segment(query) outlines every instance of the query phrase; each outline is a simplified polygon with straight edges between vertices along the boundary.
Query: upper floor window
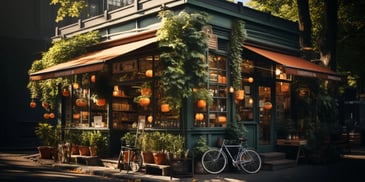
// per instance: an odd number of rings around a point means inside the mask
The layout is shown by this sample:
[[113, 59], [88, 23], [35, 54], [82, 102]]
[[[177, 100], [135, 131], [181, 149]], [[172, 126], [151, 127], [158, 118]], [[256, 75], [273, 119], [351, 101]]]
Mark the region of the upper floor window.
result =
[[109, 10], [113, 10], [129, 5], [134, 3], [134, 0], [107, 0], [107, 9]]

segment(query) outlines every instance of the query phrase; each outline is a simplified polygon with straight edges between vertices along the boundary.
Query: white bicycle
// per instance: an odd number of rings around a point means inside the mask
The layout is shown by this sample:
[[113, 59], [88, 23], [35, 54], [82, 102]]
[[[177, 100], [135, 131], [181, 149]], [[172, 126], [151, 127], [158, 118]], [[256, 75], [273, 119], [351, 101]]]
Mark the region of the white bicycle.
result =
[[[227, 140], [223, 140], [223, 145], [219, 148], [211, 148], [203, 154], [202, 159], [202, 165], [205, 170], [209, 173], [214, 174], [219, 174], [225, 169], [228, 162], [227, 153], [232, 161], [233, 166], [239, 168], [239, 169], [251, 174], [259, 172], [261, 165], [261, 158], [259, 154], [255, 151], [244, 147], [244, 142], [248, 139], [240, 138], [240, 144], [226, 144]], [[238, 149], [236, 155], [233, 156], [230, 150], [235, 148]]]

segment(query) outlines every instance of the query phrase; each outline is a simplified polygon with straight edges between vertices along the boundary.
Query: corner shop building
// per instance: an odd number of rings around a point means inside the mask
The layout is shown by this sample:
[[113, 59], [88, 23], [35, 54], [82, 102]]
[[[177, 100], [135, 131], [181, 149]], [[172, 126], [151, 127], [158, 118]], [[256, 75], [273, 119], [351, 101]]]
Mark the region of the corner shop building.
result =
[[[192, 147], [201, 135], [206, 136], [210, 145], [214, 145], [218, 138], [224, 137], [225, 129], [230, 122], [243, 122], [247, 130], [246, 136], [249, 140], [249, 145], [260, 151], [275, 151], [278, 126], [284, 124], [290, 119], [291, 105], [291, 83], [297, 77], [311, 77], [315, 79], [322, 79], [338, 81], [340, 77], [334, 72], [302, 58], [298, 41], [299, 37], [298, 26], [296, 22], [292, 22], [244, 7], [241, 3], [236, 4], [224, 1], [212, 0], [208, 2], [201, 0], [171, 0], [157, 1], [136, 0], [123, 4], [110, 4], [107, 0], [107, 7], [100, 4], [95, 4], [101, 11], [95, 11], [91, 18], [81, 19], [76, 23], [65, 27], [56, 28], [56, 34], [54, 39], [65, 38], [98, 29], [102, 34], [104, 41], [94, 47], [94, 51], [60, 64], [31, 74], [29, 79], [34, 80], [50, 79], [67, 76], [76, 76], [80, 88], [69, 87], [72, 92], [70, 97], [60, 97], [59, 102], [60, 114], [58, 120], [64, 130], [99, 130], [109, 136], [111, 152], [119, 151], [120, 145], [120, 138], [126, 131], [135, 131], [140, 123], [144, 123], [144, 131], [159, 131], [183, 134], [186, 138], [187, 147]], [[213, 96], [213, 104], [203, 110], [198, 109], [192, 99], [188, 99], [179, 113], [169, 112], [165, 113], [160, 111], [158, 80], [160, 72], [158, 65], [160, 53], [155, 35], [160, 23], [157, 14], [161, 10], [161, 6], [177, 12], [184, 10], [195, 12], [204, 11], [211, 17], [209, 23], [213, 37], [210, 41], [207, 53], [207, 63], [209, 67], [209, 76], [207, 87]], [[231, 78], [229, 54], [229, 42], [232, 23], [234, 19], [244, 20], [247, 36], [242, 54], [242, 86], [245, 92], [245, 99], [236, 103], [233, 93], [229, 92], [231, 85]], [[90, 78], [93, 74], [97, 76], [102, 73], [108, 73], [112, 89], [105, 105], [99, 106], [90, 100], [94, 90], [89, 85]], [[152, 88], [151, 103], [147, 106], [142, 107], [133, 102], [133, 98], [139, 95], [139, 90], [146, 84]], [[82, 97], [86, 99], [86, 106], [76, 106], [76, 100]], [[204, 113], [204, 119], [199, 121], [194, 117], [198, 113]], [[150, 77], [145, 74], [147, 70], [152, 70], [154, 76]], [[266, 103], [270, 103], [272, 108], [265, 108]], [[220, 122], [220, 118], [224, 118], [225, 122]], [[103, 7], [110, 8], [104, 11]], [[307, 91], [303, 89], [304, 96]]]

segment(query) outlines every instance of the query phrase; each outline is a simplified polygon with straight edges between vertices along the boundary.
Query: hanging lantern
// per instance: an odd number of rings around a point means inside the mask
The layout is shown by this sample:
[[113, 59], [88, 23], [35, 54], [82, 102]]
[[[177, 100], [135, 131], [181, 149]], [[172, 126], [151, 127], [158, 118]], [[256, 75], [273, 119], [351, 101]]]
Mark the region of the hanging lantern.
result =
[[32, 101], [31, 100], [30, 105], [31, 108], [35, 108], [37, 105], [38, 104], [34, 101]]
[[91, 75], [90, 80], [93, 84], [94, 83], [96, 82], [96, 75]]
[[79, 84], [77, 83], [73, 83], [73, 87], [74, 89], [78, 89], [79, 88]]
[[149, 78], [153, 77], [153, 70], [150, 69], [146, 70], [145, 75], [145, 76]]
[[147, 117], [147, 119], [148, 123], [152, 123], [153, 119], [153, 115], [152, 117], [151, 115]]

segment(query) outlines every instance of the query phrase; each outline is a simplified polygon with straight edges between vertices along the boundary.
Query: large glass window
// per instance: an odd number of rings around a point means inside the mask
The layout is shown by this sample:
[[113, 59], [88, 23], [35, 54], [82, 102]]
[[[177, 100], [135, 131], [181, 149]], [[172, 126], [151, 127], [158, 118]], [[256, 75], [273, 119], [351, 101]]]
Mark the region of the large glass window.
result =
[[293, 123], [291, 119], [291, 110], [290, 112], [291, 104], [291, 94], [290, 96], [291, 90], [291, 86], [290, 82], [278, 81], [276, 83], [276, 124], [279, 129], [278, 128], [277, 138], [281, 139], [285, 139], [288, 138], [289, 134], [293, 132], [294, 132], [294, 127]]
[[271, 87], [265, 86], [259, 86], [259, 124], [260, 132], [259, 140], [260, 144], [270, 144], [271, 140], [271, 119], [272, 121], [271, 111], [273, 107], [272, 103], [271, 92]]
[[209, 70], [209, 83], [207, 84], [207, 88], [210, 93], [213, 97], [213, 102], [208, 104], [206, 107], [202, 108], [195, 107], [195, 121], [194, 126], [199, 127], [225, 127], [227, 120], [228, 102], [227, 75], [227, 60], [225, 56], [212, 53], [211, 52], [208, 58]]
[[253, 121], [254, 119], [253, 107], [254, 103], [253, 82], [254, 84], [254, 65], [253, 61], [245, 59], [242, 62], [241, 66], [242, 74], [242, 82], [241, 84], [244, 91], [244, 100], [240, 101], [236, 101], [236, 106], [237, 110], [236, 115], [238, 121]]

